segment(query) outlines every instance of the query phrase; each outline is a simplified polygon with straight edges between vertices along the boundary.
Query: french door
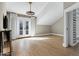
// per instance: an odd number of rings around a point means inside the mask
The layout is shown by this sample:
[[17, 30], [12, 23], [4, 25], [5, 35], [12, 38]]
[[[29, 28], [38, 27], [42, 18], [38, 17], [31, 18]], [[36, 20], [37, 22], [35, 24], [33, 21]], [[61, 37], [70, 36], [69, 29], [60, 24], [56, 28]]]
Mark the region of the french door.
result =
[[24, 19], [23, 18], [19, 18], [18, 21], [17, 25], [19, 26], [17, 26], [18, 30], [17, 28], [18, 32], [18, 37], [23, 37], [31, 35], [30, 34], [30, 26], [31, 22], [27, 20], [30, 20], [28, 18]]

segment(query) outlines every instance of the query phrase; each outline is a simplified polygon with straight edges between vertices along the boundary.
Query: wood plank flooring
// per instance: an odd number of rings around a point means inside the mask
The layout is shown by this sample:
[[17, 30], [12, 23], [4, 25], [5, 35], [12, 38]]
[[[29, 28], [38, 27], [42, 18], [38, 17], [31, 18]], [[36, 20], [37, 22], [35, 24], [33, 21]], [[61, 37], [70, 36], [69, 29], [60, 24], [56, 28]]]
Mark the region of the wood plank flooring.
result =
[[62, 46], [63, 42], [63, 37], [52, 35], [54, 36], [37, 37], [26, 38], [15, 40], [12, 42], [12, 48], [16, 56], [72, 56], [73, 55], [74, 56], [78, 56], [79, 54], [79, 45], [78, 45], [74, 47], [65, 48]]

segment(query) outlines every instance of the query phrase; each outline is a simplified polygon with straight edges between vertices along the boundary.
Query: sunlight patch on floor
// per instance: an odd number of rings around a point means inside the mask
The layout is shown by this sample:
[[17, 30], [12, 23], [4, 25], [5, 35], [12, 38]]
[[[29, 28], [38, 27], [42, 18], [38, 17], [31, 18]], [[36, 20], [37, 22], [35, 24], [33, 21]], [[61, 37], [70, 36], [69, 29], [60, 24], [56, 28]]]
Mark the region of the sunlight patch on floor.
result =
[[34, 37], [32, 38], [26, 38], [24, 39], [31, 40], [45, 40], [50, 38], [46, 37]]

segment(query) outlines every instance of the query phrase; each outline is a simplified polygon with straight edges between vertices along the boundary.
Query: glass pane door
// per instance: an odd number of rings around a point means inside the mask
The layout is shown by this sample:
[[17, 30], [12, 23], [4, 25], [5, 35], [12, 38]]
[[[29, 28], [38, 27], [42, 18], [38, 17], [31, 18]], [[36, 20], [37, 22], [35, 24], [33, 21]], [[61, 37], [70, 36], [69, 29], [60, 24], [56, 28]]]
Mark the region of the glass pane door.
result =
[[29, 22], [27, 20], [25, 23], [25, 34], [28, 35], [29, 33]]
[[29, 18], [27, 18], [19, 17], [17, 23], [17, 31], [18, 37], [24, 37], [30, 35], [30, 29], [31, 25], [30, 27], [31, 21], [30, 23]]
[[29, 35], [29, 21], [23, 20], [24, 21], [20, 21], [19, 24], [19, 35], [25, 35], [23, 36], [28, 35]]
[[19, 35], [23, 35], [23, 22], [21, 20], [19, 23]]

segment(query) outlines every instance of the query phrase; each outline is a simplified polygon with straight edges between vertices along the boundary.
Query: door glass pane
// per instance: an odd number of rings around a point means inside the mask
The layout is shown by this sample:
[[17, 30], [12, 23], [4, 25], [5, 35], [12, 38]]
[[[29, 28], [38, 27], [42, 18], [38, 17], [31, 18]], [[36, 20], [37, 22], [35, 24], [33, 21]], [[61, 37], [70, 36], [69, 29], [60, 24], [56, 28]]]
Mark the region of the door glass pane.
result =
[[20, 25], [19, 30], [20, 30], [19, 34], [22, 35], [23, 35], [23, 23], [21, 22], [18, 24]]
[[76, 43], [77, 39], [76, 41], [76, 9], [74, 9], [73, 12], [73, 20], [72, 18], [73, 22], [73, 43]]
[[76, 10], [76, 36], [78, 43], [79, 41], [79, 8], [77, 9]]
[[28, 33], [29, 35], [29, 23], [30, 22], [26, 21], [26, 26], [25, 24], [26, 28], [25, 27], [26, 31], [25, 29], [27, 35]]

